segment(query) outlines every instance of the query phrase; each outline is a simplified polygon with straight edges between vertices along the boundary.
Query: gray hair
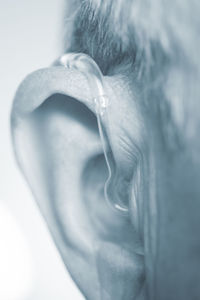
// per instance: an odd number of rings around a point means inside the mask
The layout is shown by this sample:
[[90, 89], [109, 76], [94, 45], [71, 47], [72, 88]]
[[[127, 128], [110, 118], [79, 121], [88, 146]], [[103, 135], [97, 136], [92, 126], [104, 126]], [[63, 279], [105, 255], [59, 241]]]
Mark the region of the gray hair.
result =
[[[149, 65], [155, 63], [156, 55], [161, 49], [168, 56], [192, 56], [194, 59], [198, 54], [198, 50], [193, 47], [194, 41], [199, 39], [199, 33], [200, 21], [199, 17], [200, 7], [200, 2], [197, 0], [175, 0], [171, 1], [163, 0], [81, 0], [77, 1], [68, 1], [68, 16], [66, 16], [66, 21], [71, 20], [73, 24], [71, 34], [70, 44], [65, 48], [86, 52], [90, 55], [102, 65], [105, 60], [108, 67], [102, 66], [106, 71], [115, 64], [117, 64], [128, 56], [132, 61], [138, 59], [146, 58]], [[75, 13], [73, 19], [70, 15]]]
[[[165, 0], [72, 0], [68, 2], [68, 14], [65, 20], [68, 23], [66, 37], [66, 51], [82, 52], [91, 56], [97, 63], [104, 74], [111, 74], [113, 69], [121, 64], [127, 65], [130, 70], [135, 70], [138, 76], [146, 82], [149, 82], [148, 87], [151, 91], [145, 94], [148, 95], [155, 91], [159, 90], [159, 97], [164, 97], [167, 101], [162, 101], [161, 112], [164, 102], [164, 114], [165, 124], [173, 119], [180, 128], [185, 121], [185, 115], [181, 109], [190, 98], [196, 99], [198, 95], [194, 95], [194, 79], [199, 82], [199, 76], [195, 73], [200, 71], [199, 48], [200, 41], [199, 37], [200, 21], [200, 0], [175, 0], [171, 1]], [[174, 124], [169, 131], [169, 126], [165, 126], [170, 136], [174, 130]], [[186, 72], [181, 72], [183, 68], [190, 74], [189, 79]], [[178, 67], [173, 71], [175, 65]]]

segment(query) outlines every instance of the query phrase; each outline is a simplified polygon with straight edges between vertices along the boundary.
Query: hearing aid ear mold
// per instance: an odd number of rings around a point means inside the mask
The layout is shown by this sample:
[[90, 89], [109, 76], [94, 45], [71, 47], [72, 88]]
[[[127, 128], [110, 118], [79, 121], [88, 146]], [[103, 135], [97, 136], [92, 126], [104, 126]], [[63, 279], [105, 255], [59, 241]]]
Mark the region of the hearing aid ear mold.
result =
[[99, 132], [103, 148], [105, 158], [108, 169], [108, 177], [105, 183], [104, 190], [104, 194], [109, 206], [121, 215], [125, 216], [129, 215], [129, 198], [130, 193], [127, 189], [127, 185], [119, 182], [121, 176], [120, 176], [110, 143], [108, 138], [110, 131], [108, 112], [108, 108], [110, 104], [110, 100], [106, 94], [103, 81], [103, 76], [99, 68], [92, 58], [85, 54], [79, 53], [67, 53], [59, 58], [58, 63], [69, 69], [75, 69], [79, 71], [87, 78], [92, 96], [96, 113]]

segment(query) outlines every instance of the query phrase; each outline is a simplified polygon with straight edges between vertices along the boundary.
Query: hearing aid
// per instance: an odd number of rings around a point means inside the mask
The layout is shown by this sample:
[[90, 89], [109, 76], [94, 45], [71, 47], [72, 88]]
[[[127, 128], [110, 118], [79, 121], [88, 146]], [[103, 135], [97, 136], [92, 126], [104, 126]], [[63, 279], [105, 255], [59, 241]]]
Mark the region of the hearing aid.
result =
[[105, 198], [108, 204], [118, 213], [125, 216], [129, 214], [130, 183], [122, 180], [117, 167], [117, 163], [114, 156], [111, 145], [109, 141], [109, 135], [111, 132], [108, 110], [110, 104], [110, 100], [105, 91], [104, 81], [103, 76], [98, 66], [91, 57], [85, 54], [79, 53], [67, 53], [62, 56], [58, 59], [57, 64], [62, 65], [66, 68], [75, 69], [81, 72], [87, 79], [91, 93], [91, 99], [95, 108], [99, 132], [105, 158], [108, 170], [108, 177], [105, 183], [104, 188], [104, 192]]

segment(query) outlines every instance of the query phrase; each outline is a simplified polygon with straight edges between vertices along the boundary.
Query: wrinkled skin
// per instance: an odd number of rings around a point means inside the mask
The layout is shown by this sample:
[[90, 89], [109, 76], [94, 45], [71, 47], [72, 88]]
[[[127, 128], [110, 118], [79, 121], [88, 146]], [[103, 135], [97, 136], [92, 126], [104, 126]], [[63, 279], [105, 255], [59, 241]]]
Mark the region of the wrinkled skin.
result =
[[111, 101], [109, 109], [109, 125], [105, 124], [116, 160], [122, 171], [121, 176], [129, 175], [133, 168], [139, 168], [141, 177], [137, 187], [139, 207], [137, 212], [134, 205], [130, 200], [129, 217], [121, 216], [109, 207], [104, 198], [103, 189], [107, 174], [107, 170], [103, 153], [90, 91], [86, 79], [77, 71], [70, 71], [60, 67], [53, 67], [48, 69], [41, 70], [28, 76], [19, 88], [15, 98], [12, 114], [12, 129], [14, 146], [18, 162], [29, 184], [56, 243], [68, 270], [86, 298], [91, 300], [128, 299], [176, 300], [199, 299], [200, 292], [198, 282], [200, 266], [199, 252], [200, 240], [198, 234], [200, 209], [199, 160], [199, 144], [198, 133], [199, 117], [196, 112], [193, 122], [195, 137], [189, 141], [185, 140], [184, 146], [172, 152], [166, 145], [158, 112], [149, 112], [143, 105], [143, 100], [140, 91], [141, 86], [128, 75], [115, 75], [105, 78], [106, 91]]

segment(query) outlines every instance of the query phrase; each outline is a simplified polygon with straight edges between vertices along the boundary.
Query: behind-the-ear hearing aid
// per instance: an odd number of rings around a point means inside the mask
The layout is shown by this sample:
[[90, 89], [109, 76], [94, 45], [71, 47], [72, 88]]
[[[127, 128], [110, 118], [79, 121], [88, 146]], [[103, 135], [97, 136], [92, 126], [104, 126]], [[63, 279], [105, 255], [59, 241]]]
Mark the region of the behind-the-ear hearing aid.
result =
[[105, 158], [108, 169], [108, 178], [105, 184], [104, 191], [105, 197], [110, 206], [120, 213], [125, 216], [129, 214], [129, 203], [131, 191], [130, 192], [131, 186], [130, 182], [121, 182], [123, 177], [119, 175], [120, 170], [118, 170], [116, 161], [112, 150], [112, 146], [109, 141], [108, 137], [111, 132], [110, 131], [108, 109], [110, 104], [110, 100], [106, 94], [104, 85], [103, 76], [99, 68], [92, 58], [87, 55], [80, 53], [67, 53], [59, 58], [56, 64], [60, 64], [67, 68], [71, 68], [76, 69], [82, 73], [87, 79], [92, 96], [92, 100], [95, 107], [96, 114], [99, 131], [104, 153]]

